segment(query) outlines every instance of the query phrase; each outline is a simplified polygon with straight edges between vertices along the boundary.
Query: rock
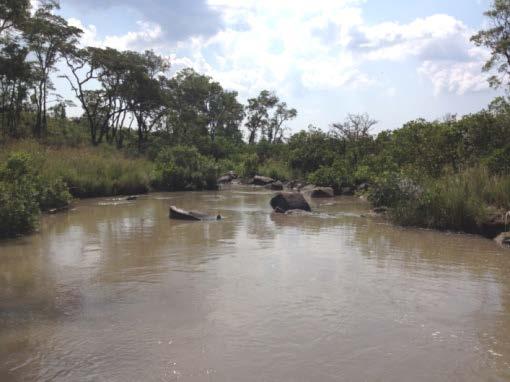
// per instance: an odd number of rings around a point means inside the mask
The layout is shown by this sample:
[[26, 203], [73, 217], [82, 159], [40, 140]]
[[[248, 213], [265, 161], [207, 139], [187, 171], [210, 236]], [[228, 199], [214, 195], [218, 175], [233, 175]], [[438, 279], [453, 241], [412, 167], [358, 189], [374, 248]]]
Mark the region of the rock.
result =
[[504, 232], [500, 234], [494, 239], [500, 246], [501, 246], [510, 248], [510, 232]]
[[280, 191], [284, 189], [283, 184], [281, 181], [277, 181], [275, 182], [270, 184], [271, 191], [272, 190]]
[[301, 192], [312, 192], [316, 187], [315, 185], [311, 184], [303, 184], [297, 189]]
[[510, 221], [505, 221], [505, 211], [494, 208], [490, 208], [489, 211], [487, 220], [480, 224], [480, 233], [485, 236], [489, 238], [494, 238], [500, 234], [507, 231], [507, 223], [510, 223]]
[[305, 181], [297, 180], [292, 180], [287, 183], [287, 188], [291, 189], [292, 190], [301, 190], [306, 184], [306, 182]]
[[180, 220], [196, 221], [209, 220], [220, 220], [222, 219], [221, 215], [214, 216], [208, 215], [204, 213], [196, 211], [187, 211], [173, 206], [170, 207], [169, 216], [171, 219]]
[[280, 192], [273, 197], [270, 202], [272, 208], [277, 212], [283, 213], [292, 210], [298, 210], [311, 211], [310, 206], [301, 193], [293, 192]]
[[253, 184], [255, 185], [264, 186], [272, 183], [276, 181], [275, 180], [269, 177], [262, 176], [256, 175], [253, 179]]
[[342, 187], [341, 190], [341, 194], [344, 195], [354, 195], [354, 188], [350, 187]]
[[311, 191], [310, 196], [313, 198], [327, 198], [334, 197], [334, 192], [333, 188], [329, 187], [316, 187]]
[[132, 195], [125, 198], [127, 199], [125, 200], [129, 201], [133, 201], [138, 199], [138, 196]]
[[238, 178], [238, 176], [234, 171], [230, 171], [217, 179], [217, 183], [220, 184], [224, 184], [229, 183]]
[[226, 174], [224, 174], [229, 176], [233, 179], [237, 179], [238, 178], [238, 174], [237, 173], [233, 171], [230, 171]]
[[358, 185], [357, 190], [361, 192], [367, 191], [369, 188], [369, 184], [367, 183], [360, 183], [362, 184]]
[[224, 175], [217, 179], [217, 183], [220, 184], [226, 184], [232, 182], [233, 178], [229, 175]]
[[384, 206], [380, 206], [372, 209], [372, 212], [378, 214], [383, 214], [388, 212], [388, 208]]

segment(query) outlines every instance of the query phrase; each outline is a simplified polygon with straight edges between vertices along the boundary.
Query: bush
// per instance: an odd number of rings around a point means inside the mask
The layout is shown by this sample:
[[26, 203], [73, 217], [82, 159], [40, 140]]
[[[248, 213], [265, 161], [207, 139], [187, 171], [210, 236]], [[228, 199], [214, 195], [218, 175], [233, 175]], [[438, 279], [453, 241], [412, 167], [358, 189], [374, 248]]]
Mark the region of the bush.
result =
[[39, 189], [38, 200], [41, 211], [47, 211], [54, 208], [60, 209], [66, 207], [71, 203], [72, 197], [66, 184], [62, 179], [58, 178], [50, 180], [45, 180], [39, 179]]
[[343, 187], [351, 186], [353, 183], [352, 176], [348, 172], [344, 163], [340, 161], [336, 161], [332, 166], [322, 166], [317, 170], [311, 173], [308, 177], [308, 182], [309, 182], [318, 186], [332, 187], [337, 193]]
[[39, 196], [38, 189], [37, 178], [34, 174], [30, 156], [25, 153], [15, 153], [10, 155], [4, 167], [0, 168], [0, 237], [11, 237], [19, 234], [31, 232], [36, 228], [38, 219], [40, 212], [38, 197]]
[[154, 185], [157, 189], [169, 191], [216, 189], [219, 170], [214, 159], [205, 157], [200, 154], [197, 149], [193, 147], [176, 146], [169, 149], [165, 149], [160, 153], [156, 159], [156, 165]]
[[270, 160], [265, 163], [259, 167], [258, 172], [259, 175], [267, 176], [272, 178], [276, 180], [284, 181], [288, 181], [292, 177], [291, 170], [284, 162], [272, 160]]
[[394, 221], [399, 224], [425, 227], [430, 228], [458, 230], [468, 232], [478, 232], [480, 226], [487, 218], [487, 211], [493, 207], [499, 210], [510, 210], [510, 178], [492, 175], [485, 167], [477, 167], [458, 173], [446, 174], [437, 179], [428, 178], [420, 187], [408, 180], [404, 180], [392, 173], [372, 188], [370, 198], [375, 205], [385, 205], [391, 208], [391, 215]]
[[246, 178], [250, 178], [258, 174], [259, 170], [259, 159], [257, 155], [258, 154], [246, 154], [242, 159], [241, 169], [240, 176]]
[[374, 183], [370, 189], [368, 196], [369, 201], [375, 206], [382, 206], [393, 207], [402, 202], [415, 199], [420, 195], [422, 191], [421, 187], [408, 178], [406, 178], [395, 172], [387, 172], [374, 179]]

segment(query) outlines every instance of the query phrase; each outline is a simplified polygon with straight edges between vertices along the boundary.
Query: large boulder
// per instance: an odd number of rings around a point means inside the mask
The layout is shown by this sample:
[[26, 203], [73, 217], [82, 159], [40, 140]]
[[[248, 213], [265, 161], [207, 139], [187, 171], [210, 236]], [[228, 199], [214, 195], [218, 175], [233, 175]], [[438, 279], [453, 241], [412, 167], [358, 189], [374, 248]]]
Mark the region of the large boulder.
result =
[[293, 192], [280, 192], [273, 197], [270, 202], [271, 207], [276, 211], [274, 212], [284, 213], [290, 210], [298, 210], [311, 211], [310, 206], [304, 197], [301, 193]]
[[196, 211], [188, 211], [178, 208], [175, 205], [170, 207], [169, 215], [170, 219], [181, 220], [193, 221], [212, 220], [221, 220], [221, 215], [214, 216], [208, 215], [204, 213]]
[[327, 198], [334, 197], [334, 192], [333, 188], [329, 187], [315, 187], [315, 188], [311, 190], [310, 195], [313, 198]]
[[256, 175], [253, 179], [253, 184], [255, 185], [264, 186], [275, 182], [275, 180], [269, 177], [262, 176]]

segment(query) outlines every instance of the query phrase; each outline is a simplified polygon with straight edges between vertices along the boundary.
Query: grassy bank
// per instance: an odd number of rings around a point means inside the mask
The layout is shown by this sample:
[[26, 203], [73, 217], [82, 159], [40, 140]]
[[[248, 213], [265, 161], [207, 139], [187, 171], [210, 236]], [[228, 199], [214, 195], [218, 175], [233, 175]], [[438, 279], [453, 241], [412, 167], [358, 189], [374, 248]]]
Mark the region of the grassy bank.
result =
[[143, 193], [149, 191], [154, 171], [152, 163], [144, 159], [126, 158], [121, 152], [107, 148], [79, 147], [54, 147], [40, 144], [32, 140], [19, 140], [2, 146], [0, 157], [0, 236], [8, 237], [33, 231], [38, 226], [38, 219], [41, 212], [65, 208], [69, 205], [73, 197], [107, 196], [134, 193]]
[[389, 215], [393, 222], [400, 225], [459, 231], [471, 233], [478, 233], [490, 237], [501, 231], [506, 230], [505, 223], [505, 213], [510, 210], [510, 176], [491, 174], [486, 167], [480, 165], [457, 173], [445, 174], [438, 178], [426, 178], [418, 181], [396, 174], [388, 174], [378, 179], [369, 192], [369, 198], [375, 206], [384, 206], [389, 207]]

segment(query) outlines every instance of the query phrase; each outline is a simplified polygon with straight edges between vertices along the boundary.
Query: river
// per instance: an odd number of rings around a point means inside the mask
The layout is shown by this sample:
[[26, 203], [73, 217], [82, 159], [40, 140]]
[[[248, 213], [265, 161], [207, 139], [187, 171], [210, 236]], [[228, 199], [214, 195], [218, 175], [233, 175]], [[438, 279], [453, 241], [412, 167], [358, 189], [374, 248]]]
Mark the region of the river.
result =
[[[247, 187], [214, 192], [148, 194], [131, 203], [116, 197], [78, 201], [70, 212], [43, 217], [40, 232], [22, 238], [0, 242], [0, 381], [447, 381], [501, 381], [510, 379], [510, 252], [481, 237], [396, 227], [379, 218], [365, 216], [369, 205], [354, 198], [338, 197], [313, 204], [314, 213], [304, 216], [273, 215], [269, 203], [271, 192]], [[169, 205], [223, 214], [224, 221], [181, 222], [168, 219]]]

